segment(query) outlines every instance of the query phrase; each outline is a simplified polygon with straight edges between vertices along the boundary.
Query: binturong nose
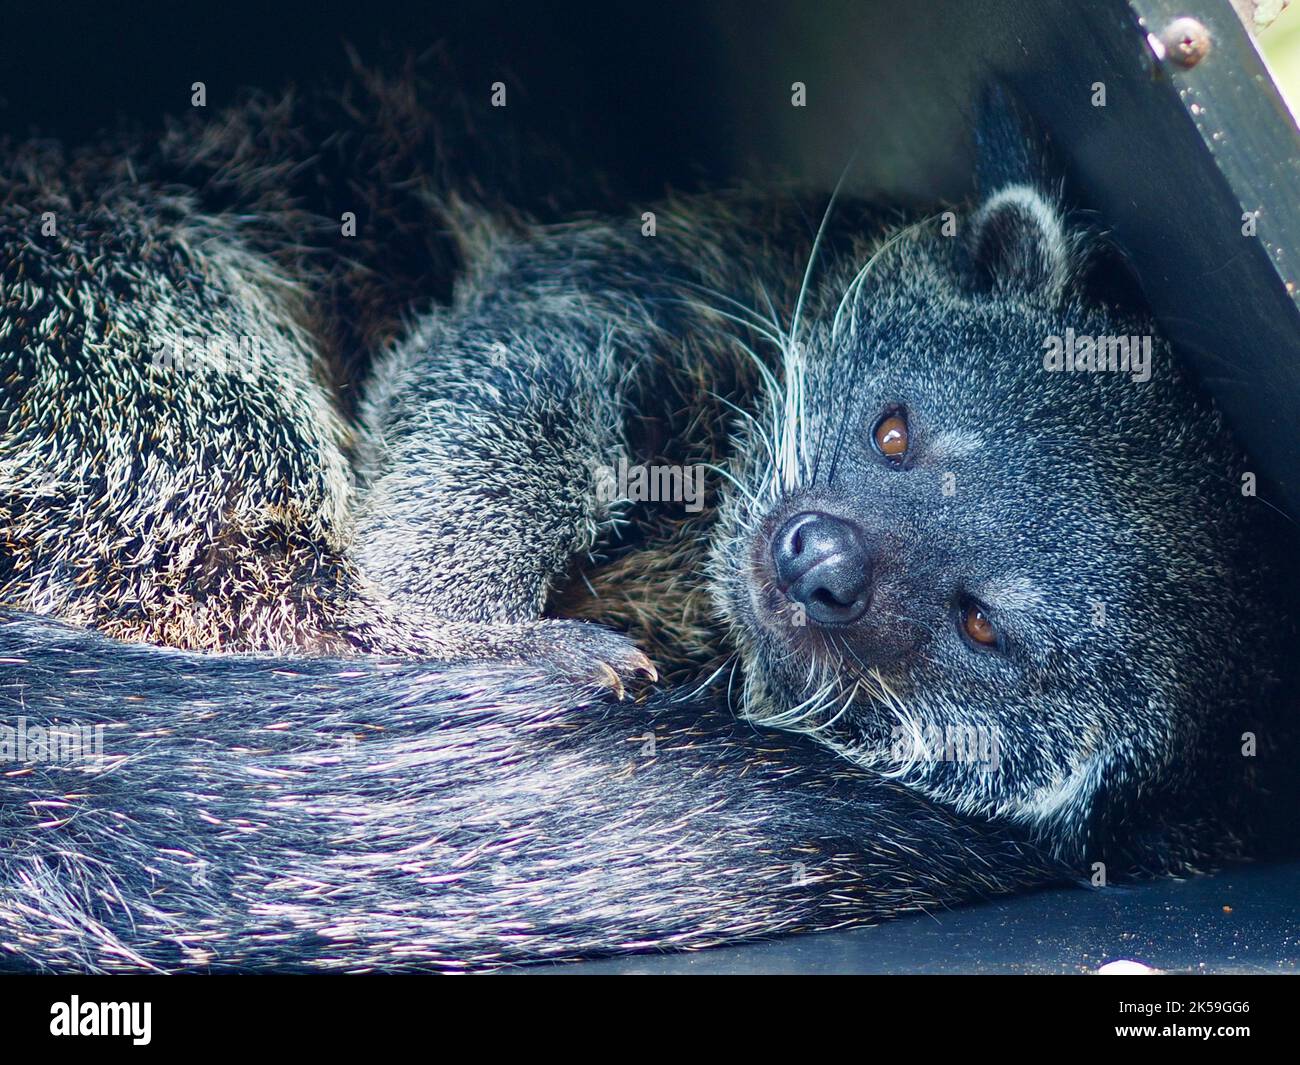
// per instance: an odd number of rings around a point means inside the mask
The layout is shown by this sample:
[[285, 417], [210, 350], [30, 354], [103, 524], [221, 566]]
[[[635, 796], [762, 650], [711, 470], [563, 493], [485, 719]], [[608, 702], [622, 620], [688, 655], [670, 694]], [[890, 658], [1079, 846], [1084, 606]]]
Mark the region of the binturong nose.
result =
[[858, 620], [869, 606], [871, 579], [871, 562], [861, 529], [850, 521], [821, 512], [807, 511], [795, 515], [778, 530], [771, 544], [771, 552], [779, 585], [788, 598], [804, 607], [808, 620], [819, 625], [846, 625]]

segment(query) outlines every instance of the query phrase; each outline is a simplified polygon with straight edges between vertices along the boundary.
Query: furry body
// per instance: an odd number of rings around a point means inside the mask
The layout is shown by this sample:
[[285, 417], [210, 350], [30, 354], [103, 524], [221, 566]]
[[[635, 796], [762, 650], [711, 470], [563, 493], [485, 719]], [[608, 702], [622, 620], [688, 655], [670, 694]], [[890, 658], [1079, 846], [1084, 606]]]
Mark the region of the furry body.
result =
[[6, 701], [21, 702], [30, 720], [106, 721], [103, 767], [33, 764], [29, 773], [0, 775], [0, 966], [112, 971], [160, 968], [361, 970], [458, 969], [641, 950], [695, 947], [771, 934], [841, 926], [1067, 878], [1068, 872], [1012, 833], [962, 820], [797, 738], [755, 732], [710, 703], [594, 704], [522, 667], [458, 667], [370, 660], [210, 658], [121, 645], [41, 621], [9, 620], [0, 631], [8, 671]]
[[[0, 506], [7, 536], [0, 587], [7, 715], [106, 724], [105, 764], [34, 763], [0, 778], [0, 947], [17, 963], [63, 968], [450, 968], [708, 943], [844, 924], [1085, 875], [1098, 859], [1121, 877], [1239, 856], [1262, 796], [1258, 767], [1285, 764], [1288, 739], [1271, 694], [1282, 626], [1260, 623], [1267, 588], [1239, 558], [1259, 528], [1236, 489], [1242, 457], [1161, 348], [1152, 384], [1044, 376], [1037, 345], [1054, 332], [1151, 333], [1143, 314], [1093, 298], [1091, 241], [1067, 220], [1003, 121], [985, 155], [998, 163], [960, 241], [846, 201], [812, 234], [806, 201], [736, 192], [663, 202], [653, 240], [619, 218], [552, 223], [449, 193], [430, 162], [429, 117], [405, 89], [365, 81], [343, 105], [252, 104], [209, 128], [180, 127], [154, 152], [68, 161], [31, 147], [5, 184]], [[768, 559], [774, 528], [800, 509], [848, 515], [872, 542], [875, 610], [856, 628], [791, 631]], [[602, 499], [591, 472], [621, 456], [715, 471], [702, 515]], [[892, 736], [955, 723], [1005, 738], [1002, 767], [893, 754]], [[193, 330], [258, 337], [259, 359], [234, 364], [157, 357], [157, 342]], [[969, 585], [1010, 635], [1004, 654], [974, 658], [950, 629], [950, 610]], [[903, 404], [917, 432], [907, 465], [882, 464], [866, 443], [878, 414]], [[604, 697], [652, 673], [649, 649], [678, 693], [630, 706]], [[756, 732], [719, 705], [733, 674], [743, 714], [812, 738]], [[349, 245], [329, 220], [359, 200], [359, 240]], [[356, 138], [308, 155], [316, 122]], [[45, 246], [30, 231], [47, 202], [60, 224]], [[1267, 758], [1243, 762], [1242, 730], [1260, 733]], [[1110, 625], [1088, 624], [1097, 599], [1110, 605]], [[219, 649], [282, 657], [194, 655]], [[949, 503], [941, 474], [963, 486]]]

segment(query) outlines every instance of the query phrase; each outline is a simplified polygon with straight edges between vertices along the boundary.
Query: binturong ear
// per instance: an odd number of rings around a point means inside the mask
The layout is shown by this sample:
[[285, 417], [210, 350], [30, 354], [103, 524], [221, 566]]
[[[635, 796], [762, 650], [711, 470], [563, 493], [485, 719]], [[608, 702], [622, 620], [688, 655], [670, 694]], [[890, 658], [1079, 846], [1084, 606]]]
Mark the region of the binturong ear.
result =
[[1041, 143], [1002, 88], [996, 86], [985, 92], [976, 124], [976, 180], [980, 201], [967, 227], [967, 248], [976, 287], [1052, 301], [1060, 296], [1070, 278], [1074, 265], [1077, 244], [1065, 221], [1058, 196], [1047, 192]]

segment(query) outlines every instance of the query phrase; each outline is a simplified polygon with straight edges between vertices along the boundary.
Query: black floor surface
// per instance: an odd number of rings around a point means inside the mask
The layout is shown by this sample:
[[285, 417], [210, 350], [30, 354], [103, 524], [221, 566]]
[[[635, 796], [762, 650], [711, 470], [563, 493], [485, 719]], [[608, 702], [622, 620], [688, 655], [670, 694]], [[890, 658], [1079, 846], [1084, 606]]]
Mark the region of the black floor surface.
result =
[[1092, 890], [1057, 890], [897, 920], [875, 928], [787, 938], [767, 943], [682, 954], [615, 959], [544, 968], [549, 973], [737, 974], [766, 973], [1089, 973], [1114, 960], [1134, 960], [1167, 972], [1208, 973], [1300, 973], [1300, 863], [1281, 865], [1244, 867], [1196, 879]]

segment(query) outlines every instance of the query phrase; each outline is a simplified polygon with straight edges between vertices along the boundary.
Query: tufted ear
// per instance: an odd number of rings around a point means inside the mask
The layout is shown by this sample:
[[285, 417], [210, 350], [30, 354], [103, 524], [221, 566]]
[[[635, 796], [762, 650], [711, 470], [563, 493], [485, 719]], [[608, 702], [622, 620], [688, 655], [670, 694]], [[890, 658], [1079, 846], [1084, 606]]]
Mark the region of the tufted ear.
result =
[[980, 200], [968, 227], [968, 250], [976, 282], [980, 287], [1036, 295], [1051, 301], [1060, 294], [1070, 276], [1076, 245], [1066, 223], [1058, 197], [1047, 192], [1042, 142], [1000, 85], [985, 92], [976, 123], [976, 182]]

